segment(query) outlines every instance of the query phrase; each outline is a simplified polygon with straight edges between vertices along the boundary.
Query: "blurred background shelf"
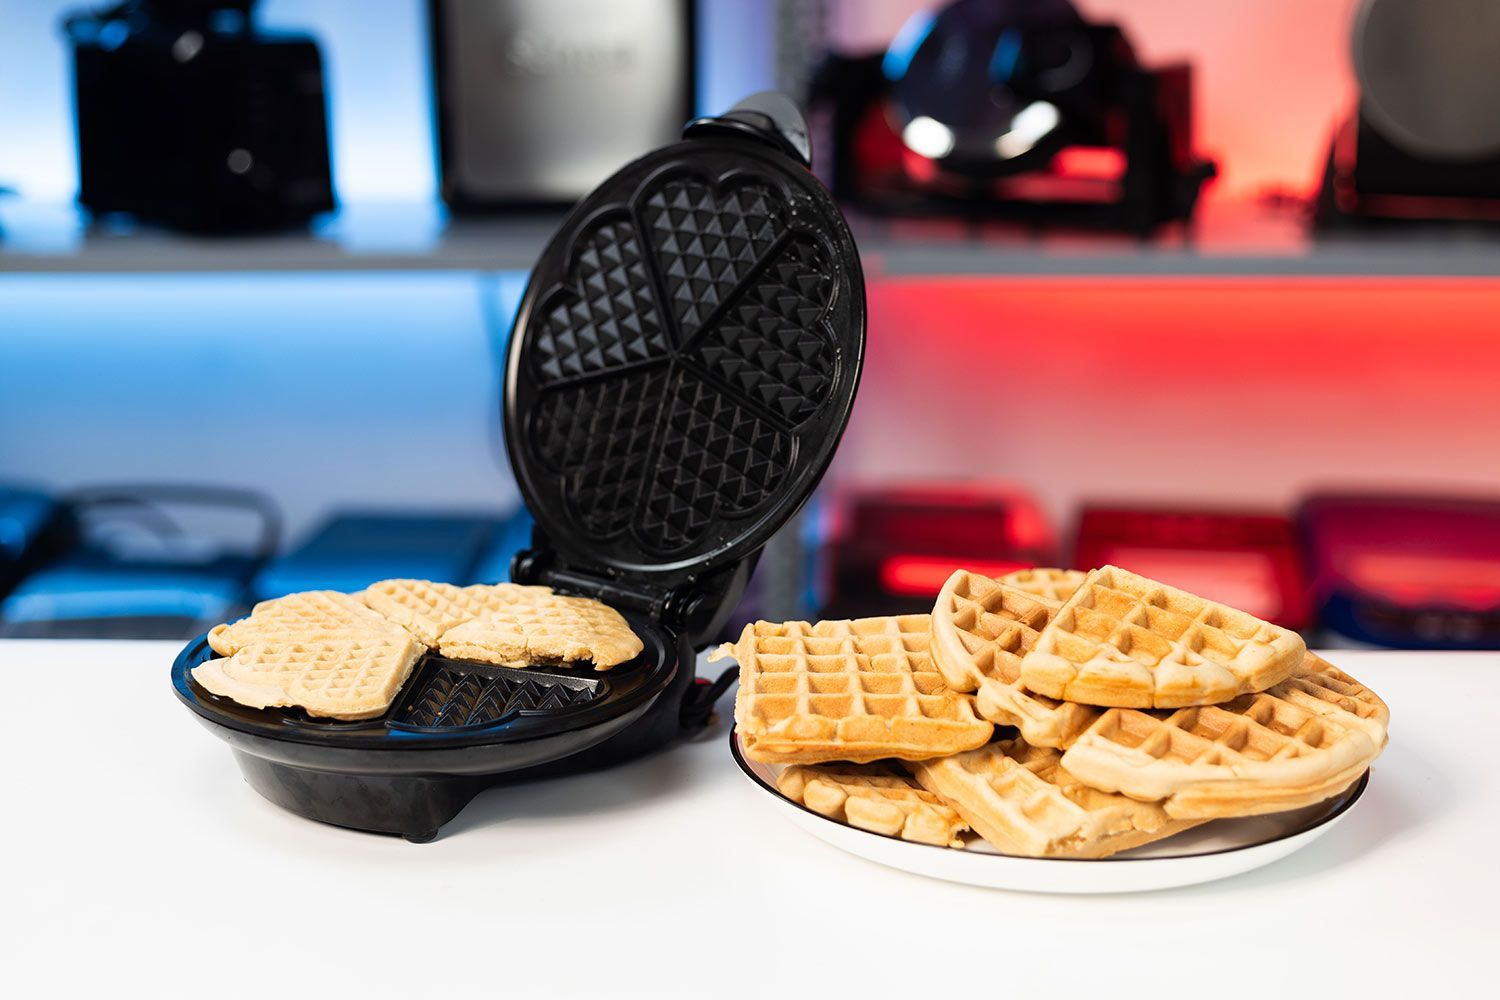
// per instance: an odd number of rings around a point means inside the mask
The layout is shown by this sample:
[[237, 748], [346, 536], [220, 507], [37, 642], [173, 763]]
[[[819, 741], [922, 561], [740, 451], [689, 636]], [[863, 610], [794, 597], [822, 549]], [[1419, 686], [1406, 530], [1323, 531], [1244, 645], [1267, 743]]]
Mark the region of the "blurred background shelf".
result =
[[[1491, 231], [1378, 231], [1314, 238], [1297, 208], [1271, 207], [1250, 199], [1207, 199], [1193, 229], [1174, 228], [1148, 240], [1110, 233], [1036, 228], [1007, 224], [850, 215], [869, 272], [878, 277], [1022, 275], [1214, 276], [1257, 275], [1500, 276], [1500, 242]], [[293, 271], [527, 271], [564, 215], [558, 210], [453, 219], [440, 204], [428, 202], [367, 202], [347, 205], [306, 232], [223, 238], [198, 237], [108, 220], [91, 226], [86, 214], [65, 203], [0, 202], [0, 273], [163, 273]]]

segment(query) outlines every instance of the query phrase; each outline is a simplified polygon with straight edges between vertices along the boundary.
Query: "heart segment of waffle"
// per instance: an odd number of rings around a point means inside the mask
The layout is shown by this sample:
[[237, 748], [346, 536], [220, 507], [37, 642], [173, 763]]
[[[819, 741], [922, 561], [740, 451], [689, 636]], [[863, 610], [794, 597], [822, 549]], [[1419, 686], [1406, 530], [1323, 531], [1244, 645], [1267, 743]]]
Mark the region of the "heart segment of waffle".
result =
[[1173, 819], [1156, 803], [1141, 802], [1090, 787], [1063, 769], [1059, 750], [1029, 746], [1023, 739], [999, 741], [952, 757], [908, 764], [922, 786], [954, 808], [971, 827], [1002, 853], [1039, 857], [1099, 858], [1168, 837], [1197, 824], [1193, 821]]
[[1084, 571], [1046, 567], [1038, 567], [1010, 572], [997, 579], [1001, 584], [1022, 591], [1047, 604], [1055, 610], [1075, 593], [1086, 577]]
[[453, 627], [486, 614], [504, 611], [535, 602], [552, 594], [551, 588], [507, 583], [461, 587], [446, 583], [407, 579], [388, 579], [372, 585], [359, 595], [367, 606], [381, 616], [404, 627], [430, 648], [437, 646], [442, 636]]
[[968, 699], [949, 689], [929, 657], [930, 615], [914, 615], [839, 621], [774, 623], [758, 622], [746, 627], [737, 643], [720, 647], [710, 659], [733, 656], [741, 666], [735, 716], [745, 755], [754, 760], [788, 763], [839, 761], [866, 762], [889, 757], [917, 760], [959, 752], [985, 743], [992, 731], [991, 724], [975, 717]]
[[310, 634], [300, 639], [272, 639], [244, 646], [228, 657], [210, 660], [192, 669], [193, 679], [210, 692], [254, 708], [299, 707], [311, 715], [351, 721], [384, 715], [426, 647], [405, 633], [347, 633]]
[[1175, 818], [1200, 819], [1277, 812], [1319, 802], [1344, 790], [1362, 775], [1384, 747], [1390, 712], [1376, 694], [1345, 674], [1316, 660], [1313, 667], [1266, 691], [1243, 696], [1223, 705], [1184, 708], [1172, 712], [1113, 709], [1104, 713], [1063, 755], [1062, 766], [1090, 786], [1144, 800], [1161, 801], [1167, 813]]
[[961, 835], [969, 826], [952, 807], [905, 775], [895, 775], [877, 766], [821, 765], [787, 767], [778, 778], [777, 787], [784, 796], [822, 815], [857, 828], [910, 841], [941, 846], [962, 846]]
[[536, 299], [520, 345], [521, 388], [511, 416], [528, 461], [518, 462], [531, 508], [567, 522], [559, 533], [585, 537], [593, 555], [635, 565], [690, 558], [697, 549], [719, 550], [725, 537], [759, 529], [773, 498], [811, 483], [837, 437], [814, 418], [848, 405], [853, 378], [841, 378], [846, 352], [852, 284], [844, 263], [853, 251], [819, 221], [815, 181], [748, 169], [741, 159], [722, 173], [701, 156], [636, 179], [630, 167], [606, 184], [600, 196], [610, 205], [567, 239], [561, 275], [540, 265], [527, 299]]
[[1101, 709], [1037, 695], [1027, 691], [1020, 683], [1022, 657], [1033, 648], [1041, 631], [1049, 623], [1052, 612], [1041, 600], [984, 575], [960, 569], [949, 578], [937, 597], [932, 618], [932, 657], [951, 689], [978, 693], [973, 702], [979, 715], [995, 724], [1019, 727], [1024, 738], [1037, 746], [1064, 747], [1098, 717]]
[[387, 619], [366, 605], [359, 594], [352, 595], [331, 591], [308, 591], [260, 602], [247, 617], [236, 622], [217, 625], [209, 631], [207, 639], [211, 649], [224, 656], [231, 656], [242, 648], [256, 643], [302, 639], [311, 636], [347, 633], [351, 635], [380, 634], [400, 639], [408, 635], [400, 625]]
[[1090, 572], [1073, 596], [1057, 611], [1021, 663], [1021, 682], [1029, 691], [1057, 699], [1105, 707], [1168, 708], [1216, 704], [1278, 684], [1298, 669], [1307, 648], [1299, 635], [1242, 612], [1109, 565]]
[[590, 661], [597, 670], [606, 670], [639, 656], [645, 646], [619, 612], [595, 600], [558, 595], [545, 595], [473, 618], [444, 632], [438, 645], [443, 656], [519, 668]]

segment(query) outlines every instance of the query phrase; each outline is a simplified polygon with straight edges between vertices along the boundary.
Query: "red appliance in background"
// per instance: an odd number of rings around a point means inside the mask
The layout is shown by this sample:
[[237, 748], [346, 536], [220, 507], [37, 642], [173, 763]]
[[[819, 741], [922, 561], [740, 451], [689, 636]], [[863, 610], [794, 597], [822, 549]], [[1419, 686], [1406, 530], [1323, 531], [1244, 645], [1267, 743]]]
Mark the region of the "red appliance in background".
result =
[[1398, 648], [1459, 649], [1500, 648], [1500, 501], [1423, 497], [1389, 497], [1327, 494], [1311, 497], [1302, 504], [1300, 520], [1313, 575], [1313, 588], [1325, 626], [1353, 640]]
[[1304, 629], [1313, 622], [1310, 595], [1293, 524], [1288, 518], [1273, 514], [1089, 506], [1082, 511], [1072, 564], [1082, 569], [1112, 564], [1248, 612], [1291, 629]]
[[833, 618], [929, 612], [935, 596], [949, 575], [960, 567], [995, 576], [1035, 565], [1055, 565], [1058, 553], [1055, 533], [1038, 505], [1027, 495], [1010, 487], [973, 484], [914, 484], [858, 491], [840, 498], [835, 508], [831, 536], [825, 548], [830, 595], [822, 617]]

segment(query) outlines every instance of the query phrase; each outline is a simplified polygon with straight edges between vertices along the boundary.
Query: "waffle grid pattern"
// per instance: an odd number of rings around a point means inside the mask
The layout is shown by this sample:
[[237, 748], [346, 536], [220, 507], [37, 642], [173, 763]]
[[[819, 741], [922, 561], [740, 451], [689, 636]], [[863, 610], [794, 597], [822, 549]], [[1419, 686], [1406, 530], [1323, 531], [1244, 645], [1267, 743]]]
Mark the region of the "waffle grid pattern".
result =
[[1102, 857], [1179, 832], [1190, 824], [1172, 821], [1157, 804], [1138, 802], [1086, 786], [1061, 767], [1061, 754], [1056, 749], [1038, 748], [1018, 739], [1002, 741], [946, 759], [912, 765], [921, 783], [953, 805], [975, 829], [1000, 851], [1029, 856]]
[[[725, 517], [746, 517], [774, 495], [796, 453], [795, 431], [826, 403], [838, 363], [838, 348], [826, 318], [834, 293], [836, 267], [817, 236], [789, 227], [770, 184], [744, 178], [720, 184], [695, 176], [671, 176], [651, 182], [635, 199], [645, 238], [635, 228], [630, 211], [607, 215], [576, 243], [567, 280], [545, 291], [540, 308], [545, 317], [530, 345], [539, 388], [528, 435], [540, 464], [564, 478], [568, 518], [594, 538], [607, 542], [629, 532], [634, 542], [652, 554], [671, 556], [710, 536], [714, 525]], [[659, 287], [669, 300], [665, 310], [655, 298]]]
[[[1239, 815], [1275, 811], [1322, 799], [1357, 778], [1383, 748], [1388, 711], [1377, 696], [1338, 672], [1309, 672], [1265, 692], [1246, 695], [1222, 705], [1184, 708], [1170, 712], [1110, 709], [1065, 752], [1063, 766], [1091, 785], [1142, 799], [1164, 799], [1173, 816], [1208, 818], [1227, 808]], [[1352, 698], [1362, 708], [1348, 712], [1339, 702]]]
[[424, 650], [412, 637], [334, 634], [294, 640], [263, 641], [241, 649], [226, 659], [212, 660], [194, 669], [194, 676], [207, 690], [256, 707], [302, 707], [309, 715], [345, 719], [367, 718], [383, 714]]
[[1051, 605], [1054, 611], [1073, 596], [1088, 574], [1081, 571], [1042, 567], [1015, 571], [997, 578], [1001, 584], [1027, 593]]
[[390, 579], [373, 584], [362, 593], [363, 601], [374, 612], [401, 625], [430, 647], [436, 645], [444, 632], [461, 623], [488, 613], [508, 610], [523, 602], [534, 601], [552, 594], [551, 588], [519, 585], [506, 583], [465, 587], [422, 580]]
[[1055, 616], [1022, 663], [1021, 681], [1030, 691], [1050, 697], [1109, 707], [1172, 708], [1223, 702], [1247, 692], [1263, 690], [1285, 679], [1299, 666], [1306, 648], [1298, 635], [1252, 616], [1108, 565], [1093, 572]]
[[993, 727], [974, 716], [970, 703], [949, 690], [929, 657], [930, 616], [916, 615], [846, 621], [758, 623], [747, 627], [738, 644], [729, 648], [742, 667], [735, 716], [749, 757], [759, 760], [808, 763], [830, 760], [865, 762], [886, 757], [921, 759], [967, 750], [986, 741]]
[[960, 834], [969, 827], [953, 808], [906, 776], [890, 774], [878, 766], [859, 767], [855, 766], [813, 767], [793, 766], [784, 770], [778, 778], [777, 789], [787, 797], [820, 814], [858, 828], [911, 841], [946, 846], [962, 846]]

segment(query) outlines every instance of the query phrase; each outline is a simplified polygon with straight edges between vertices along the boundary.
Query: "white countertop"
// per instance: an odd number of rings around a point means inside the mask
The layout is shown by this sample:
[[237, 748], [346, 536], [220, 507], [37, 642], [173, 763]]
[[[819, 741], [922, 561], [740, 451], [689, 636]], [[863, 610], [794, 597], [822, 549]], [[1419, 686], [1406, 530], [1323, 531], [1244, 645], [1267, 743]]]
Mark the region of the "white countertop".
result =
[[175, 643], [0, 641], [0, 664], [11, 706], [0, 732], [4, 763], [0, 948], [6, 994], [257, 996], [416, 996], [673, 995], [974, 997], [1175, 995], [1287, 997], [1387, 995], [1418, 986], [1422, 997], [1494, 995], [1500, 934], [1500, 774], [1490, 756], [1500, 695], [1500, 654], [1333, 653], [1333, 661], [1376, 689], [1392, 707], [1392, 738], [1363, 800], [1342, 825], [1300, 853], [1265, 869], [1214, 884], [1142, 895], [1069, 897], [1013, 894], [931, 881], [845, 855], [793, 827], [741, 777], [728, 752], [725, 720], [696, 742], [606, 772], [486, 792], [426, 846], [314, 824], [265, 802], [242, 781], [229, 751], [174, 699], [167, 677]]

